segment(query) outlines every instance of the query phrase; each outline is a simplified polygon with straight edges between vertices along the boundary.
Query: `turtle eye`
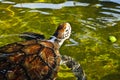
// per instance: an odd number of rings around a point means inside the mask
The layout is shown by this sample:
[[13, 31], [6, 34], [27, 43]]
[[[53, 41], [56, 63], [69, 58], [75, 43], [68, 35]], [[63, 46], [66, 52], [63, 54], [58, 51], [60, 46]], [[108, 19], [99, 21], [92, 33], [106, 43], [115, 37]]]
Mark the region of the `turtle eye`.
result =
[[68, 30], [67, 28], [66, 33]]
[[64, 38], [69, 36], [69, 30], [67, 28], [65, 31]]
[[64, 32], [68, 32], [68, 28], [67, 30]]

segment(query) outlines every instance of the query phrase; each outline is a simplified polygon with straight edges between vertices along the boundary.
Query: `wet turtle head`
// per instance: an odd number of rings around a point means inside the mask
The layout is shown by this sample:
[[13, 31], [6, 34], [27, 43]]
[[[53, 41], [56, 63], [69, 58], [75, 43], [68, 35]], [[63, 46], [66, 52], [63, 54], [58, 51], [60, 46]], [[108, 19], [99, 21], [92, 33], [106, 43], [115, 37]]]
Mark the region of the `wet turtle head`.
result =
[[61, 46], [65, 40], [69, 38], [71, 34], [71, 27], [69, 23], [63, 23], [59, 25], [57, 29], [53, 35], [50, 39], [50, 41], [55, 42], [56, 42]]
[[69, 38], [71, 33], [71, 27], [69, 23], [62, 23], [64, 24], [60, 24], [55, 32], [53, 36], [54, 36], [58, 39], [62, 39], [65, 40]]

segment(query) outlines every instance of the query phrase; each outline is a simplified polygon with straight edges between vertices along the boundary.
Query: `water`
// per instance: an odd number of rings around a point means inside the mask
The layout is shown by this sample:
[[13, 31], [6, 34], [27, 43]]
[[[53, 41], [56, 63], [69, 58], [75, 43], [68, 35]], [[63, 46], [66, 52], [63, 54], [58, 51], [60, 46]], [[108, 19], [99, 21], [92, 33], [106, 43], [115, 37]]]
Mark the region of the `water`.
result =
[[[70, 39], [64, 43], [60, 50], [61, 54], [69, 55], [70, 56], [76, 59], [81, 65], [85, 71], [87, 76], [88, 80], [119, 80], [120, 78], [120, 31], [119, 27], [120, 23], [120, 1], [118, 0], [87, 0], [69, 0], [59, 0], [55, 1], [49, 0], [50, 1], [44, 0], [33, 0], [35, 1], [27, 0], [0, 0], [0, 46], [2, 46], [6, 44], [14, 42], [21, 41], [21, 39], [17, 37], [19, 33], [26, 32], [34, 32], [42, 34], [44, 34], [46, 38], [49, 38], [54, 32], [59, 23], [68, 22], [71, 24], [72, 28], [72, 34]], [[61, 69], [58, 75], [58, 79], [56, 80], [75, 80], [75, 78], [69, 69], [67, 69], [63, 67], [61, 67]], [[118, 40], [114, 42], [110, 41], [109, 36], [113, 36]]]

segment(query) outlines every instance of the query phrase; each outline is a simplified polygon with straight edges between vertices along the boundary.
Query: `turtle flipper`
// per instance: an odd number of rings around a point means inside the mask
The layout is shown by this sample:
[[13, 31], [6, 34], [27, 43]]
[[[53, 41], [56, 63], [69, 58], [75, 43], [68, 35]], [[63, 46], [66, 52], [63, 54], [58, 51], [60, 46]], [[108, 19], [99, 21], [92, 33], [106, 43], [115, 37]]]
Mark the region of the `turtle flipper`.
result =
[[62, 55], [61, 60], [62, 58], [62, 63], [66, 65], [67, 67], [71, 69], [75, 76], [76, 76], [77, 80], [87, 80], [86, 76], [82, 68], [79, 63], [75, 61], [72, 57], [64, 55]]
[[30, 32], [26, 32], [21, 34], [20, 35], [19, 37], [27, 40], [38, 39], [42, 40], [45, 39], [45, 36], [37, 33]]

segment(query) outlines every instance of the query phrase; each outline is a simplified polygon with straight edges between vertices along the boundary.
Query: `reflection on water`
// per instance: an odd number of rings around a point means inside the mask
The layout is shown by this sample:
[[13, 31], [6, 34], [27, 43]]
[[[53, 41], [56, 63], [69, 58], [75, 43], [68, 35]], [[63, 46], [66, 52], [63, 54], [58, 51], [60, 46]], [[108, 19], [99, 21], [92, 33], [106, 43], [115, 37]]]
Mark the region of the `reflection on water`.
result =
[[118, 0], [98, 0], [100, 1], [104, 1], [113, 2], [119, 4], [120, 4], [120, 1]]
[[[62, 3], [58, 4], [46, 3], [22, 3], [22, 7], [25, 8], [33, 8], [31, 9], [38, 8], [43, 8], [56, 9], [60, 9], [64, 7], [68, 7], [81, 6], [86, 6], [90, 5], [86, 3], [82, 3], [73, 1], [69, 1]], [[13, 6], [15, 7], [21, 7], [21, 4], [17, 4], [15, 5]]]
[[[120, 31], [119, 27], [120, 23], [120, 1], [118, 0], [72, 0], [68, 1], [64, 0], [57, 0], [56, 2], [52, 0], [49, 1], [45, 0], [35, 0], [33, 1], [29, 0], [23, 1], [25, 0], [0, 0], [0, 46], [10, 43], [22, 40], [17, 37], [17, 35], [23, 32], [34, 32], [38, 33], [43, 34], [48, 38], [52, 35], [55, 29], [59, 23], [65, 22], [69, 22], [72, 26], [72, 33], [71, 38], [67, 41], [65, 43], [60, 50], [61, 54], [65, 54], [71, 56], [77, 60], [78, 61], [79, 61], [86, 73], [88, 78], [88, 80], [119, 80], [120, 78], [120, 49]], [[72, 73], [67, 69], [66, 70], [62, 68], [63, 69], [59, 72], [59, 76], [58, 80], [66, 80], [70, 79], [71, 80], [75, 79]], [[113, 36], [117, 39], [115, 43], [109, 40], [109, 36]]]

